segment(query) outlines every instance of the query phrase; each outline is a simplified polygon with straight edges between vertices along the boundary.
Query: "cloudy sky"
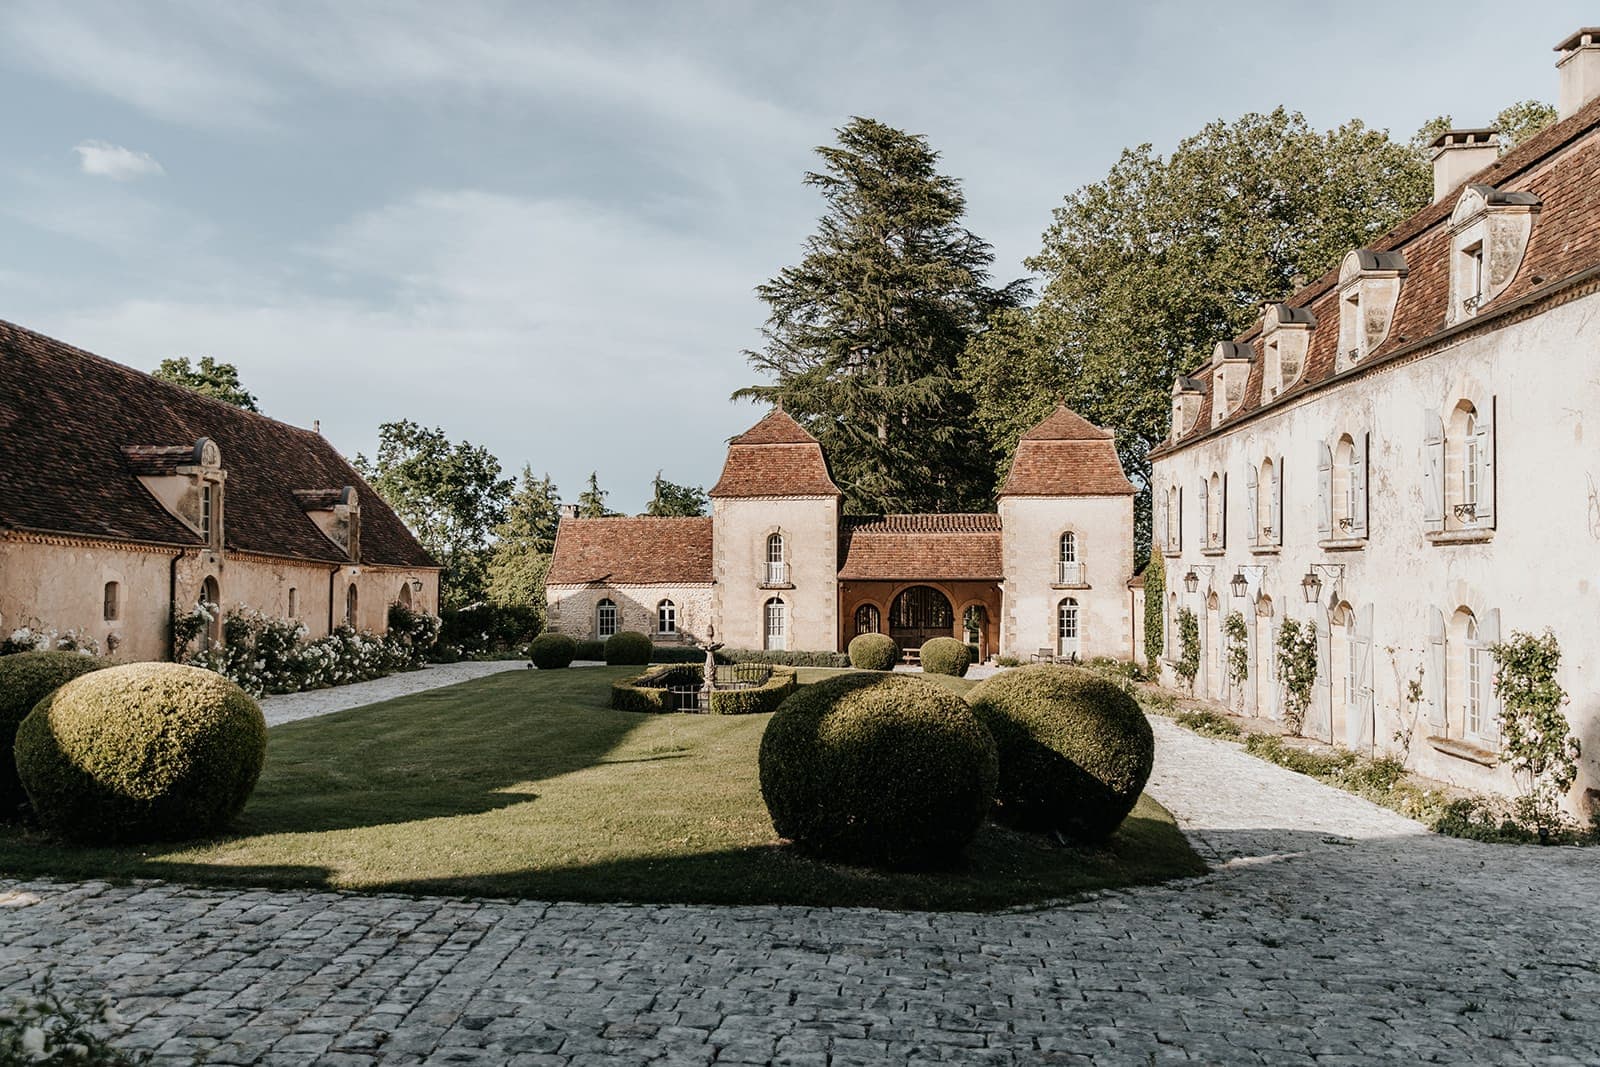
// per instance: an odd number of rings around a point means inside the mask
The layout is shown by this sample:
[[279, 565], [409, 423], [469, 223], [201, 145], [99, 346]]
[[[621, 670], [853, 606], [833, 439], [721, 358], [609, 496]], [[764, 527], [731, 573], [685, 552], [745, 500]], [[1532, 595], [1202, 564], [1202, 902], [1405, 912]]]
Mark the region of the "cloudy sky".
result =
[[1411, 2], [1339, 9], [1300, 3], [560, 3], [58, 3], [9, 0], [0, 7], [0, 119], [0, 316], [145, 370], [172, 354], [232, 360], [270, 415], [323, 430], [347, 454], [373, 449], [378, 423], [406, 416], [490, 447], [510, 469], [549, 471], [570, 499], [593, 468], [620, 509], [642, 509], [652, 473], [708, 487], [719, 471], [724, 441], [760, 415], [727, 395], [752, 379], [740, 352], [758, 344], [764, 309], [751, 289], [796, 258], [821, 206], [800, 181], [815, 147], [855, 114], [926, 134], [968, 191], [971, 229], [995, 244], [997, 277], [1019, 277], [1063, 194], [1103, 175], [1124, 146], [1150, 141], [1163, 151], [1208, 120], [1288, 104], [1322, 128], [1356, 116], [1403, 137], [1439, 112], [1478, 126], [1513, 99], [1555, 99], [1554, 43], [1595, 16], [1592, 3]]

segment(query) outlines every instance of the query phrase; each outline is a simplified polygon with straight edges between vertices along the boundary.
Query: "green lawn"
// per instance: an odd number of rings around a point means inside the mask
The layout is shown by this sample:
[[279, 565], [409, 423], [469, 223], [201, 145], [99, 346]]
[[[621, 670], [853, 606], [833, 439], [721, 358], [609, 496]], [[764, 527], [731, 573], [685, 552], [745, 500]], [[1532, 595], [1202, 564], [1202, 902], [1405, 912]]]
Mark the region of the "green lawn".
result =
[[[1082, 852], [992, 825], [981, 832], [961, 868], [933, 873], [883, 873], [824, 864], [797, 855], [775, 837], [758, 789], [757, 750], [768, 716], [642, 715], [609, 709], [609, 682], [631, 672], [622, 668], [584, 668], [553, 672], [516, 671], [270, 730], [269, 757], [258, 788], [230, 837], [198, 845], [68, 849], [13, 827], [0, 827], [0, 873], [9, 876], [160, 878], [193, 883], [639, 902], [780, 903], [937, 908], [984, 908], [1052, 899], [1087, 890], [1198, 874], [1205, 870], [1165, 810], [1146, 796], [1106, 849]], [[801, 682], [837, 672], [807, 669]], [[971, 683], [941, 679], [959, 692]]]

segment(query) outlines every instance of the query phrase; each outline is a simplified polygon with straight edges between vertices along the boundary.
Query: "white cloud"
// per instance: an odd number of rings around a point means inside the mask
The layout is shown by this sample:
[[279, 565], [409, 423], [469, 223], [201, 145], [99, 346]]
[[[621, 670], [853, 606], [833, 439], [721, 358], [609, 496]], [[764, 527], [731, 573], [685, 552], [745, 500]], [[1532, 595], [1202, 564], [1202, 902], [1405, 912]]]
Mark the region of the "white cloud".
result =
[[83, 141], [72, 149], [79, 155], [81, 171], [86, 174], [105, 177], [120, 181], [141, 177], [165, 174], [165, 168], [149, 154], [99, 140]]

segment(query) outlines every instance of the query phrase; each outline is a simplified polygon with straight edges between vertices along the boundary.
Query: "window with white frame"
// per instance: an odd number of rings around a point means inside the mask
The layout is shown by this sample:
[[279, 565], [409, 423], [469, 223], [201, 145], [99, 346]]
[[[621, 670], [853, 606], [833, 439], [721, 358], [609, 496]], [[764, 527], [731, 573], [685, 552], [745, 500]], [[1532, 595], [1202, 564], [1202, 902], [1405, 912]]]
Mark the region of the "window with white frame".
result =
[[1267, 456], [1258, 467], [1252, 466], [1248, 469], [1247, 502], [1251, 544], [1260, 547], [1282, 545], [1282, 529], [1281, 463]]
[[115, 581], [105, 583], [103, 599], [103, 621], [116, 621], [120, 615], [120, 583]]
[[659, 602], [657, 609], [657, 633], [664, 635], [675, 635], [677, 631], [677, 609], [675, 603], [669, 599], [665, 599]]
[[1181, 552], [1182, 545], [1182, 499], [1181, 488], [1175, 485], [1168, 487], [1166, 497], [1166, 546], [1169, 553]]
[[1083, 584], [1083, 569], [1079, 554], [1078, 536], [1072, 530], [1061, 533], [1058, 544], [1057, 584], [1070, 585]]
[[1207, 488], [1205, 523], [1207, 548], [1225, 548], [1226, 498], [1226, 475], [1213, 471], [1206, 483]]
[[1078, 659], [1080, 647], [1080, 621], [1078, 600], [1069, 597], [1061, 600], [1058, 605], [1057, 627], [1058, 631], [1058, 657], [1066, 659]]
[[608, 598], [602, 598], [596, 606], [596, 620], [595, 631], [598, 638], [607, 638], [617, 633], [618, 629], [618, 616], [616, 603]]
[[1433, 411], [1426, 412], [1426, 430], [1422, 471], [1425, 527], [1429, 533], [1494, 529], [1496, 520], [1494, 397], [1479, 404], [1466, 399], [1458, 402], [1444, 421]]
[[785, 547], [784, 538], [781, 533], [774, 532], [767, 537], [765, 559], [765, 584], [774, 585], [786, 584], [788, 580], [787, 564], [785, 558]]
[[783, 600], [771, 597], [764, 605], [764, 646], [765, 650], [780, 651], [787, 649], [787, 633], [786, 606]]
[[291, 619], [298, 618], [299, 611], [298, 596], [297, 588], [291, 586], [288, 591], [288, 615]]

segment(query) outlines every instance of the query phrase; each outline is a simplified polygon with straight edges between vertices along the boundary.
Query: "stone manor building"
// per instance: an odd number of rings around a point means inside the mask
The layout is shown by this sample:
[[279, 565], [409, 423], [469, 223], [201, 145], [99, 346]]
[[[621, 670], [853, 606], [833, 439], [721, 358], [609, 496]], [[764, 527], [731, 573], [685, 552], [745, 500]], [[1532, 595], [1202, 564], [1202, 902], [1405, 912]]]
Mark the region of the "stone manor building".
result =
[[954, 636], [978, 645], [982, 654], [1130, 657], [1133, 646], [1131, 599], [1133, 488], [1122, 471], [1111, 436], [1062, 406], [1023, 436], [994, 514], [843, 515], [840, 496], [819, 442], [779, 408], [731, 442], [721, 477], [711, 491], [711, 517], [562, 519], [546, 584], [550, 627], [578, 638], [602, 638], [624, 629], [644, 632], [660, 643], [714, 637], [731, 647], [819, 651], [843, 650], [858, 633], [883, 632], [911, 651], [933, 636]]
[[[1560, 121], [1502, 156], [1493, 130], [1452, 130], [1434, 142], [1434, 202], [1366, 248], [1352, 249], [1336, 270], [1271, 306], [1245, 334], [1218, 343], [1207, 362], [1173, 382], [1170, 440], [1153, 453], [1155, 549], [1166, 556], [1166, 657], [1176, 657], [1178, 612], [1193, 610], [1202, 638], [1197, 690], [1262, 715], [1280, 716], [1283, 696], [1271, 654], [1284, 619], [1297, 618], [1316, 628], [1317, 677], [1305, 732], [1364, 751], [1395, 752], [1406, 743], [1420, 772], [1476, 789], [1509, 790], [1512, 773], [1500, 760], [1491, 645], [1515, 631], [1555, 631], [1564, 652], [1559, 680], [1573, 697], [1567, 713], [1584, 748], [1574, 806], [1600, 793], [1600, 515], [1600, 30], [1586, 28], [1559, 44]], [[1246, 624], [1248, 671], [1236, 688], [1226, 672], [1224, 620], [1237, 610]]]
[[[301, 622], [313, 639], [342, 624], [382, 633], [391, 602], [433, 612], [438, 607], [438, 568], [395, 514], [321, 435], [236, 408], [8, 323], [0, 322], [0, 638], [18, 629], [76, 631], [117, 660], [157, 660], [171, 656], [170, 619], [203, 601]], [[220, 621], [201, 640], [220, 640]]]

